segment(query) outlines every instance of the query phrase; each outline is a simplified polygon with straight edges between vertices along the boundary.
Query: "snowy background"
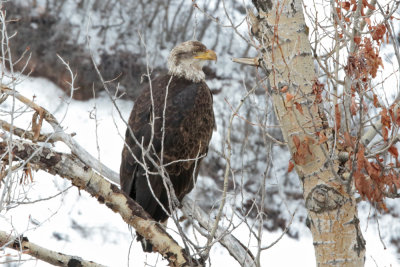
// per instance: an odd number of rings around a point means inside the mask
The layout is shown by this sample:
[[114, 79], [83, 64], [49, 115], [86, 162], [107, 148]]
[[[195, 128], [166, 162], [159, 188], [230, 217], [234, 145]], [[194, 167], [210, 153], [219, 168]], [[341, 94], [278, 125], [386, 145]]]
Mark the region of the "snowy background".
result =
[[[0, 227], [3, 231], [14, 231], [15, 234], [27, 236], [30, 241], [47, 248], [86, 259], [109, 266], [127, 266], [130, 257], [130, 266], [146, 266], [144, 264], [164, 266], [168, 264], [157, 255], [143, 253], [140, 244], [134, 240], [127, 226], [119, 216], [83, 191], [79, 192], [75, 187], [71, 187], [69, 181], [39, 171], [34, 174], [34, 181], [19, 185], [15, 193], [23, 196], [28, 192], [26, 203], [54, 196], [51, 200], [45, 200], [31, 204], [25, 204], [1, 214]], [[44, 78], [24, 78], [23, 82], [16, 87], [17, 91], [29, 98], [35, 97], [36, 101], [55, 115], [57, 119], [64, 118], [62, 124], [68, 133], [78, 133], [75, 138], [82, 146], [108, 166], [118, 172], [123, 142], [120, 135], [126, 130], [124, 124], [117, 114], [108, 96], [103, 95], [95, 99], [84, 102], [73, 100], [68, 104], [64, 101], [69, 100], [62, 90]], [[267, 266], [316, 266], [311, 236], [306, 227], [295, 223], [290, 227], [303, 229], [298, 241], [285, 235], [274, 247], [263, 252], [261, 261]], [[399, 264], [394, 248], [388, 244], [386, 251], [380, 240], [374, 219], [367, 220], [369, 210], [365, 204], [360, 217], [362, 223], [361, 228], [367, 243], [367, 266], [398, 266]], [[221, 246], [217, 245], [212, 249], [211, 266], [239, 266]], [[392, 231], [400, 231], [399, 224], [381, 221], [380, 225], [384, 241]], [[239, 227], [232, 234], [245, 243], [250, 239], [247, 227]], [[282, 231], [266, 232], [263, 236], [263, 244], [268, 245], [280, 237]], [[117, 103], [126, 120], [132, 106], [132, 101], [119, 100]], [[47, 266], [48, 264], [30, 258], [27, 262], [9, 263], [9, 266]], [[1, 261], [18, 260], [17, 253], [11, 250], [1, 251]], [[98, 127], [97, 131], [100, 153], [97, 149], [95, 120], [89, 118], [96, 105]], [[16, 125], [27, 125], [31, 117], [26, 116], [17, 118]], [[68, 152], [65, 146], [57, 143], [56, 150]], [[1, 105], [2, 110], [9, 108], [10, 101]], [[169, 223], [170, 233], [174, 233], [173, 223]], [[199, 177], [199, 182], [204, 182], [205, 177]], [[255, 246], [255, 239], [249, 247]]]

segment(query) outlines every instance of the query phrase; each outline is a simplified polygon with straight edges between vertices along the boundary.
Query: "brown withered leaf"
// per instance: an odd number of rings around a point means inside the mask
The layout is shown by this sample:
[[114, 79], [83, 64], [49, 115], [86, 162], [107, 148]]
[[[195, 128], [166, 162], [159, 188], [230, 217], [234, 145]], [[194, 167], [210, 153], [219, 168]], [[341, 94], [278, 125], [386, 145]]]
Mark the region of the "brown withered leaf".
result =
[[294, 103], [295, 105], [297, 110], [303, 115], [304, 115], [303, 111], [302, 106], [300, 103], [296, 102]]
[[383, 38], [386, 32], [386, 26], [382, 23], [372, 27], [372, 31], [371, 33], [372, 39], [378, 42], [384, 41], [383, 40]]
[[384, 67], [383, 62], [381, 57], [379, 55], [379, 51], [376, 47], [374, 48], [370, 39], [366, 38], [364, 38], [364, 44], [362, 49], [360, 49], [361, 56], [365, 59], [366, 64], [368, 67], [368, 73], [374, 78], [376, 77], [377, 71], [380, 65], [383, 69]]
[[348, 56], [348, 61], [345, 67], [344, 68], [346, 75], [355, 79], [360, 79], [366, 72], [366, 66], [365, 61], [361, 59], [359, 55], [355, 54], [352, 54]]
[[34, 134], [33, 141], [36, 143], [39, 137], [43, 122], [44, 117], [43, 116], [43, 110], [41, 109], [40, 108], [39, 112], [35, 112], [32, 117], [32, 130]]
[[297, 150], [298, 149], [299, 149], [300, 144], [300, 140], [298, 136], [297, 137], [296, 135], [292, 137], [293, 142]]
[[293, 156], [294, 162], [298, 165], [304, 165], [313, 160], [314, 158], [314, 156], [311, 151], [310, 146], [311, 142], [312, 143], [316, 141], [312, 138], [306, 136], [301, 142], [299, 138], [300, 143], [297, 148], [297, 150], [294, 154]]
[[358, 192], [363, 199], [367, 198], [370, 202], [377, 203], [383, 202], [382, 201], [384, 197], [382, 189], [377, 183], [368, 176], [366, 176], [360, 172], [358, 170], [354, 175], [355, 181], [354, 179], [355, 185], [355, 186]]
[[357, 171], [361, 171], [364, 167], [364, 163], [366, 160], [364, 153], [365, 153], [365, 150], [364, 146], [360, 145], [359, 149], [356, 156], [357, 160]]
[[371, 187], [370, 183], [366, 182], [366, 177], [360, 172], [358, 171], [354, 173], [354, 180], [355, 186], [358, 192], [363, 199], [369, 195], [371, 195], [372, 185]]
[[339, 104], [336, 104], [335, 107], [335, 117], [336, 127], [336, 131], [338, 131], [340, 129], [341, 125], [341, 114], [339, 106]]
[[314, 144], [315, 143], [315, 139], [309, 136], [305, 136], [305, 138], [304, 139], [307, 144]]
[[380, 106], [378, 98], [376, 94], [373, 94], [373, 104], [375, 108], [381, 107]]
[[315, 96], [315, 100], [317, 103], [321, 103], [322, 101], [322, 93], [324, 86], [324, 84], [319, 82], [316, 78], [312, 87], [313, 93], [316, 97]]
[[340, 8], [338, 7], [336, 7], [336, 12], [339, 20], [343, 19], [342, 18], [342, 13]]
[[396, 187], [392, 189], [396, 189], [400, 188], [400, 175], [397, 173], [392, 173], [391, 176], [392, 179], [391, 180], [393, 184]]
[[294, 95], [293, 95], [288, 92], [286, 94], [286, 101], [287, 103], [291, 101], [294, 97]]
[[378, 162], [382, 162], [385, 160], [382, 158], [377, 154], [376, 157], [375, 157]]
[[395, 146], [391, 145], [393, 146], [389, 147], [388, 151], [393, 157], [397, 159], [398, 157], [398, 150]]
[[396, 108], [396, 110], [394, 112], [394, 120], [396, 124], [396, 125], [400, 126], [400, 108]]
[[328, 139], [324, 133], [323, 132], [319, 132], [318, 137], [319, 135], [319, 139], [318, 144], [319, 145], [327, 141]]
[[350, 2], [344, 1], [346, 2], [341, 2], [340, 1], [339, 6], [347, 11], [351, 10], [350, 9]]
[[294, 166], [294, 163], [291, 161], [289, 161], [288, 168], [287, 172], [289, 173], [293, 170]]
[[381, 121], [382, 125], [388, 127], [388, 129], [391, 129], [391, 122], [388, 112], [386, 108], [383, 108], [381, 112], [380, 113], [381, 117]]
[[365, 168], [369, 176], [375, 181], [379, 183], [381, 178], [381, 167], [377, 163], [366, 160], [365, 163]]
[[359, 45], [361, 42], [361, 37], [359, 36], [355, 36], [354, 38], [354, 42]]
[[365, 0], [362, 0], [363, 7], [367, 7], [371, 10], [375, 10], [375, 6], [374, 6], [367, 2], [369, 1]]
[[354, 148], [354, 143], [351, 136], [348, 132], [345, 132], [344, 135], [344, 145], [345, 147], [349, 147]]
[[391, 120], [392, 121], [396, 123], [396, 125], [400, 125], [400, 110], [399, 108], [395, 108], [395, 104], [391, 105], [393, 106], [390, 106], [388, 111], [390, 116]]
[[387, 141], [388, 139], [388, 128], [386, 127], [382, 127], [382, 133], [384, 141]]
[[353, 117], [354, 116], [357, 114], [358, 107], [357, 104], [355, 100], [355, 96], [352, 96], [351, 99], [350, 111]]

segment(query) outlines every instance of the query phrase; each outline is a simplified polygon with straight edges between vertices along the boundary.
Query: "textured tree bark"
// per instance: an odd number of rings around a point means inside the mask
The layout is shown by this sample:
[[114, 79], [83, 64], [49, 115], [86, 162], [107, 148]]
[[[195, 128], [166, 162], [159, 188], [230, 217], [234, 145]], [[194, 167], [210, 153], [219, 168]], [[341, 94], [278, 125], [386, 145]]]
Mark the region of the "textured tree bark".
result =
[[[119, 213], [123, 219], [140, 233], [153, 243], [156, 249], [170, 261], [170, 266], [202, 266], [201, 262], [193, 259], [167, 234], [163, 228], [154, 223], [150, 217], [138, 204], [128, 197], [114, 185], [110, 183], [84, 164], [77, 158], [71, 155], [52, 151], [51, 149], [45, 148], [38, 145], [23, 141], [15, 141], [12, 154], [14, 156], [13, 160], [25, 160], [39, 168], [53, 174], [57, 174], [72, 181], [74, 185], [86, 191], [99, 200], [99, 202], [105, 204], [114, 211]], [[14, 249], [23, 251], [25, 253], [54, 265], [61, 266], [66, 266], [70, 263], [80, 262], [84, 266], [103, 266], [93, 262], [86, 261], [78, 257], [67, 255], [44, 248], [28, 241], [27, 237], [16, 237], [0, 230], [0, 247], [4, 245]], [[254, 257], [249, 249], [226, 230], [222, 228], [218, 228], [215, 236], [219, 241], [242, 266], [254, 266]], [[182, 203], [183, 205], [182, 210], [186, 216], [192, 217], [196, 220], [206, 229], [210, 231], [212, 224], [212, 220], [210, 221], [207, 214], [196, 205], [190, 198], [186, 197]], [[8, 148], [6, 142], [0, 142], [0, 154], [4, 154], [3, 161], [9, 161], [6, 152]]]
[[346, 176], [339, 172], [339, 162], [338, 152], [334, 145], [334, 129], [328, 127], [321, 105], [321, 85], [317, 81], [308, 35], [308, 28], [305, 23], [301, 0], [274, 1], [268, 0], [252, 0], [258, 11], [257, 17], [250, 13], [251, 31], [260, 44], [260, 51], [262, 55], [260, 62], [261, 66], [269, 75], [271, 87], [270, 91], [276, 115], [280, 123], [283, 135], [288, 145], [296, 171], [303, 185], [303, 193], [308, 215], [307, 223], [312, 233], [314, 244], [317, 266], [363, 266], [365, 261], [365, 242], [360, 231], [353, 182], [347, 181]]
[[[50, 173], [71, 180], [72, 184], [81, 189], [86, 191], [115, 212], [119, 213], [125, 222], [134, 227], [137, 232], [152, 243], [155, 251], [159, 252], [163, 257], [169, 261], [170, 266], [180, 267], [185, 266], [201, 266], [202, 264], [191, 258], [185, 250], [179, 246], [177, 242], [168, 234], [160, 224], [154, 222], [150, 215], [145, 212], [142, 207], [130, 198], [115, 185], [110, 183], [80, 161], [79, 159], [72, 155], [56, 152], [48, 148], [45, 148], [35, 144], [21, 141], [14, 141], [14, 145], [12, 149], [13, 160], [24, 160]], [[0, 142], [0, 155], [5, 155], [2, 160], [8, 162], [8, 146], [6, 142]], [[46, 260], [50, 254], [49, 255], [40, 259]]]
[[51, 264], [55, 266], [74, 266], [97, 267], [104, 267], [104, 266], [91, 261], [87, 261], [78, 257], [72, 256], [46, 249], [31, 242], [25, 237], [19, 237], [13, 236], [3, 231], [0, 231], [0, 246], [4, 245], [10, 248], [21, 251], [26, 254], [28, 254], [36, 258]]

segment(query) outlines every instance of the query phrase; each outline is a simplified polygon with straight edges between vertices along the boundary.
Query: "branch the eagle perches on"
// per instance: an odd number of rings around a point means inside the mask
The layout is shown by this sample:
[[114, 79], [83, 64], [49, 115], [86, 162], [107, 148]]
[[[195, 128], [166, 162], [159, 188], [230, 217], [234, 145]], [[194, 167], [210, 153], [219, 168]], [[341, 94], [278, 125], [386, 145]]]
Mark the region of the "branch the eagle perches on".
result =
[[[86, 191], [100, 202], [119, 214], [126, 223], [135, 228], [137, 232], [152, 243], [155, 251], [159, 253], [168, 261], [170, 266], [204, 266], [204, 260], [195, 259], [172, 238], [162, 226], [152, 220], [143, 208], [107, 179], [118, 184], [119, 175], [101, 163], [92, 156], [72, 138], [72, 135], [66, 134], [54, 116], [45, 109], [17, 92], [5, 86], [0, 86], [1, 97], [0, 103], [4, 102], [7, 97], [14, 97], [35, 111], [32, 120], [32, 130], [28, 131], [17, 127], [5, 121], [0, 120], [0, 128], [20, 138], [16, 139], [4, 138], [0, 145], [1, 162], [6, 165], [12, 165], [13, 160], [22, 162], [17, 169], [29, 169], [32, 165], [51, 174], [70, 180], [74, 186]], [[66, 255], [45, 249], [37, 250], [32, 249], [35, 245], [29, 242], [29, 246], [25, 237], [16, 237], [11, 234], [0, 231], [0, 246], [5, 246], [22, 251], [35, 257], [53, 264], [58, 261], [63, 265], [67, 264], [69, 260], [88, 262], [76, 257]], [[254, 266], [254, 257], [246, 247], [225, 229], [218, 227], [214, 238], [219, 241], [242, 266]], [[186, 216], [195, 220], [205, 229], [209, 230], [213, 225], [213, 219], [203, 217], [207, 214], [190, 199], [184, 199], [182, 210]], [[71, 154], [59, 153], [36, 142], [52, 143], [60, 141], [66, 144], [71, 150]], [[49, 123], [55, 132], [49, 134], [40, 134], [43, 121]], [[0, 180], [15, 170], [11, 166], [0, 176]], [[90, 262], [94, 266], [100, 265]]]

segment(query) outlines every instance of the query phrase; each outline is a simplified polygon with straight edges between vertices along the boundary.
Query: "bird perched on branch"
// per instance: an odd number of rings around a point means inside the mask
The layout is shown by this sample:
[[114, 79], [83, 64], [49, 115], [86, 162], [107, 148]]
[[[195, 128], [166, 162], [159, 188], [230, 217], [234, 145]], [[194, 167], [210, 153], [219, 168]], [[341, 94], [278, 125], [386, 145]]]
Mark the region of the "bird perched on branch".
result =
[[[205, 81], [205, 75], [202, 68], [205, 61], [218, 59], [215, 52], [206, 48], [200, 41], [187, 41], [176, 46], [170, 53], [168, 60], [168, 74], [154, 79], [143, 90], [136, 100], [128, 122], [129, 126], [126, 132], [120, 171], [120, 180], [122, 190], [138, 203], [158, 222], [165, 223], [174, 206], [173, 190], [179, 203], [186, 194], [192, 190], [198, 174], [201, 160], [206, 155], [215, 124], [212, 102], [212, 94]], [[143, 251], [152, 252], [152, 245], [139, 235], [138, 240], [142, 241]]]

